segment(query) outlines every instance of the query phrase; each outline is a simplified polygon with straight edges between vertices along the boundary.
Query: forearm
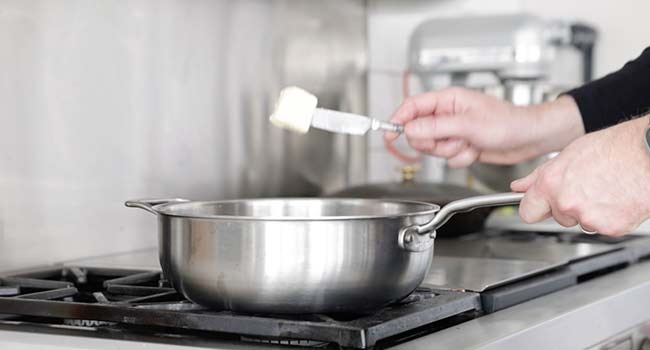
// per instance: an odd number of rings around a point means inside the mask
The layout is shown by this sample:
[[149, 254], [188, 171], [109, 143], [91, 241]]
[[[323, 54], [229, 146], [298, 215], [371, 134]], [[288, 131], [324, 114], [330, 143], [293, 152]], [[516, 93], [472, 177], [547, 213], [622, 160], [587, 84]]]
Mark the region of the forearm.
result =
[[572, 141], [586, 133], [609, 127], [636, 116], [644, 114], [650, 110], [650, 47], [636, 59], [628, 63], [620, 70], [576, 89], [572, 90], [561, 96], [557, 100], [527, 107], [517, 107], [516, 113], [528, 116], [532, 127], [527, 136], [530, 140], [527, 153], [534, 156], [561, 150]]
[[521, 107], [516, 107], [516, 113], [523, 115], [529, 122], [526, 132], [530, 134], [526, 137], [530, 140], [529, 148], [532, 157], [562, 150], [567, 145], [579, 137], [585, 134], [585, 131], [579, 109], [571, 96], [564, 95], [553, 101], [531, 106]]

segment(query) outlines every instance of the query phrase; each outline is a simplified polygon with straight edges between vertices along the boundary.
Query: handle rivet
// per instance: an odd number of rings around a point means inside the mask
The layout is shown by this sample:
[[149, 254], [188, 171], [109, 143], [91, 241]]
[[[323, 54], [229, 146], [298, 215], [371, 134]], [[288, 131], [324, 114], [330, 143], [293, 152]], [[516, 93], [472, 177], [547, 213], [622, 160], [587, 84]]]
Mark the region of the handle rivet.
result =
[[412, 233], [407, 234], [404, 238], [404, 242], [409, 243], [411, 243], [413, 241], [413, 237]]

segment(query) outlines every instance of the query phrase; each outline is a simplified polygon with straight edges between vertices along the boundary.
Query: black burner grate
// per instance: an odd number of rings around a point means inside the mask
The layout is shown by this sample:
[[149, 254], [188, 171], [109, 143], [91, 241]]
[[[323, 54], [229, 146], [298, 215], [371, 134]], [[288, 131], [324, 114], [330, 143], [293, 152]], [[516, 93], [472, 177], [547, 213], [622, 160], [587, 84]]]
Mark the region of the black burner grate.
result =
[[331, 314], [285, 315], [244, 314], [221, 310], [210, 310], [187, 301], [164, 281], [159, 271], [141, 271], [76, 267], [65, 267], [0, 278], [0, 313], [7, 314], [62, 319], [64, 324], [85, 327], [100, 327], [118, 324], [157, 327], [163, 327], [171, 332], [175, 330], [188, 330], [235, 334], [247, 341], [305, 345], [310, 344], [335, 343], [343, 347], [366, 348], [374, 346], [377, 342], [457, 315], [478, 314], [481, 310], [478, 293], [421, 288], [400, 302], [370, 314]]

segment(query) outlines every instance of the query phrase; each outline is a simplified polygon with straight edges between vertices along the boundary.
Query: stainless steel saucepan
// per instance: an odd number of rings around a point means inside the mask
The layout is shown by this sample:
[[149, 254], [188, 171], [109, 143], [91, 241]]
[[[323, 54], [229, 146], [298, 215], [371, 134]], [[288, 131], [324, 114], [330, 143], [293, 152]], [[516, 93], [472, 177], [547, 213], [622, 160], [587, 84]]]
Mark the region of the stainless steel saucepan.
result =
[[177, 290], [193, 302], [215, 308], [247, 312], [282, 313], [316, 313], [372, 310], [407, 296], [422, 282], [432, 261], [435, 230], [456, 213], [480, 207], [517, 204], [523, 196], [517, 192], [473, 197], [452, 202], [441, 209], [438, 205], [419, 202], [394, 200], [352, 199], [262, 199], [198, 202], [181, 199], [152, 199], [127, 201], [125, 206], [141, 208], [157, 215], [159, 227], [159, 257], [163, 272]]

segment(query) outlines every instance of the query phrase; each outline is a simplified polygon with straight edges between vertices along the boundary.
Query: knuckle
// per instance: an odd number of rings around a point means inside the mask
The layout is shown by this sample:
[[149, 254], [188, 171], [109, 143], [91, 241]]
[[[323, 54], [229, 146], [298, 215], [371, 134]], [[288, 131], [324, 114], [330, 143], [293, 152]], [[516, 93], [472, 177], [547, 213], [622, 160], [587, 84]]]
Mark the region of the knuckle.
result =
[[553, 216], [556, 222], [565, 227], [571, 227], [576, 225], [576, 220], [571, 216], [555, 212], [554, 211]]
[[556, 182], [553, 176], [546, 171], [544, 171], [539, 174], [537, 181], [537, 184], [540, 189], [544, 192], [550, 192], [555, 188], [556, 184]]
[[417, 112], [416, 104], [415, 99], [412, 95], [411, 97], [407, 97], [402, 103], [401, 109], [405, 112], [405, 114], [411, 117], [415, 117]]
[[579, 215], [580, 211], [579, 202], [572, 198], [562, 197], [558, 198], [557, 205], [556, 205], [558, 212], [564, 215]]

